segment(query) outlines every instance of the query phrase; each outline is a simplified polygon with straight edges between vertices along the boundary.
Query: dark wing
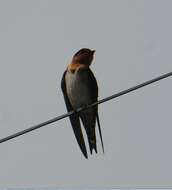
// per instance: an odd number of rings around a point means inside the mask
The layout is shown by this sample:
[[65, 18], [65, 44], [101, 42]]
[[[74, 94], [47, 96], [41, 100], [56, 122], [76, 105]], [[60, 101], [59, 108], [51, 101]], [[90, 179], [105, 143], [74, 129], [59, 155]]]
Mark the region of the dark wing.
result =
[[[91, 92], [92, 96], [92, 102], [96, 102], [98, 99], [98, 87], [96, 79], [94, 76], [94, 75], [90, 69], [87, 69], [88, 74], [88, 78], [87, 79], [90, 89], [92, 93]], [[98, 105], [97, 105], [95, 106], [94, 106], [96, 114], [97, 121], [99, 133], [101, 141], [102, 147], [103, 153], [104, 151], [104, 147], [102, 135], [101, 130], [99, 117], [98, 112]]]
[[[69, 116], [72, 127], [76, 138], [79, 146], [82, 152], [86, 158], [88, 158], [87, 153], [87, 152], [83, 136], [80, 123], [79, 118], [77, 113], [75, 114], [73, 114]], [[65, 79], [65, 75], [67, 71], [65, 71], [62, 78], [61, 85], [62, 90], [64, 97], [64, 98], [68, 112], [72, 111], [73, 109], [71, 105], [67, 95]]]
[[[87, 73], [88, 71], [88, 79], [87, 80], [90, 87], [90, 89], [92, 93], [91, 92], [92, 97], [92, 101], [95, 102], [97, 101], [98, 97], [98, 87], [96, 79], [94, 76], [94, 75], [90, 69], [88, 69]], [[97, 106], [94, 107], [97, 108]]]

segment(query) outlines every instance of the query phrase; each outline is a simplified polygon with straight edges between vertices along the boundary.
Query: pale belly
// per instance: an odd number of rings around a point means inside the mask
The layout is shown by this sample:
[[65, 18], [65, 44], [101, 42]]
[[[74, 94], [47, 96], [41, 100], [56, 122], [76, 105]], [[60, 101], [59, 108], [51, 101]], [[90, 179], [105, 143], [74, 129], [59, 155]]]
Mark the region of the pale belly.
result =
[[91, 93], [89, 87], [87, 83], [84, 83], [83, 78], [80, 74], [79, 72], [72, 73], [67, 71], [65, 79], [66, 81], [66, 88], [69, 100], [73, 108], [76, 109], [78, 108], [92, 103], [91, 98]]

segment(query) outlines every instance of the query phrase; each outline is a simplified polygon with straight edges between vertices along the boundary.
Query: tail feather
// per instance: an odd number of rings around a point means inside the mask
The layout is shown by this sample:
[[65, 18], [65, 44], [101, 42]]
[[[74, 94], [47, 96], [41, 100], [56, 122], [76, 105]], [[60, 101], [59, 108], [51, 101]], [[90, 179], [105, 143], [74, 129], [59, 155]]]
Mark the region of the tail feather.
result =
[[96, 142], [95, 129], [93, 133], [93, 131], [90, 133], [87, 132], [88, 141], [90, 150], [91, 155], [92, 153], [94, 148], [94, 150], [97, 154], [97, 147]]
[[102, 135], [101, 130], [99, 116], [97, 112], [97, 116], [95, 117], [97, 117], [97, 121], [99, 133], [101, 141], [102, 149], [104, 154], [104, 147]]
[[93, 148], [97, 154], [96, 136], [95, 133], [96, 116], [95, 112], [93, 111], [95, 110], [86, 110], [88, 111], [81, 112], [80, 115], [81, 119], [85, 129], [87, 136], [89, 146], [90, 150], [91, 155], [93, 151]]

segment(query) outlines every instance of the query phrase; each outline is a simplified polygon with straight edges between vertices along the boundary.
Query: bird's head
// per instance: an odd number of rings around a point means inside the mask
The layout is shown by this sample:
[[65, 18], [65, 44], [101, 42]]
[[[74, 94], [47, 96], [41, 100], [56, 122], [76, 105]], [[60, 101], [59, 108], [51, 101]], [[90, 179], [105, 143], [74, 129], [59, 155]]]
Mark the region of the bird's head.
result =
[[80, 62], [78, 63], [83, 64], [89, 66], [91, 63], [92, 62], [95, 51], [96, 50], [91, 50], [87, 48], [83, 48], [81, 49], [76, 53], [74, 54], [72, 62], [77, 62], [75, 63]]

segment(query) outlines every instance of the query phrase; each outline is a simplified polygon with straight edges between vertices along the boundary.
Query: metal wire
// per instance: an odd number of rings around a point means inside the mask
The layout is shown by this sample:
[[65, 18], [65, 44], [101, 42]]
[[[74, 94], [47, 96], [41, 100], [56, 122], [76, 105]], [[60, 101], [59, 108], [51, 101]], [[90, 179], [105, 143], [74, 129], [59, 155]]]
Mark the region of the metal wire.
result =
[[93, 104], [84, 107], [78, 108], [78, 109], [74, 111], [74, 110], [62, 115], [56, 117], [42, 123], [38, 124], [26, 129], [13, 134], [1, 139], [0, 138], [0, 143], [2, 143], [9, 140], [17, 137], [32, 131], [42, 127], [44, 126], [60, 120], [70, 116], [71, 115], [77, 113], [75, 112], [80, 112], [84, 110], [89, 109], [91, 107], [95, 106], [99, 104], [101, 104], [110, 100], [118, 97], [131, 92], [148, 85], [154, 83], [158, 81], [166, 78], [170, 76], [172, 76], [172, 72], [169, 72], [169, 73], [162, 75], [153, 79], [140, 84], [127, 89], [115, 94], [105, 98], [93, 103]]

